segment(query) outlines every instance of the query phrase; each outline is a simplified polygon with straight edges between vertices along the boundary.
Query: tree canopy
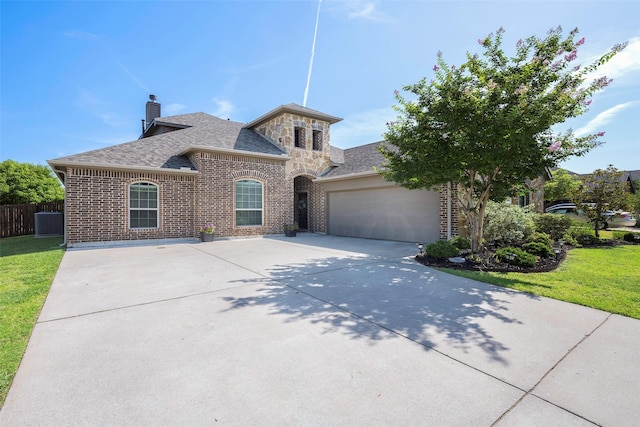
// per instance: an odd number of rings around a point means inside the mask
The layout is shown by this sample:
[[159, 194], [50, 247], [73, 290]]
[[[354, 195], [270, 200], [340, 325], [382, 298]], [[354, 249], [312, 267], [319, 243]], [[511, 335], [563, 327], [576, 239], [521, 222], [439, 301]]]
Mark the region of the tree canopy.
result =
[[570, 173], [564, 169], [558, 169], [552, 172], [552, 177], [553, 179], [545, 183], [544, 188], [544, 197], [545, 201], [571, 200], [580, 184], [580, 178], [577, 176]]
[[607, 217], [606, 212], [627, 209], [629, 202], [628, 184], [623, 178], [624, 172], [619, 171], [611, 165], [606, 170], [598, 169], [590, 174], [581, 177], [581, 183], [574, 193], [574, 197], [578, 209], [582, 210], [584, 214], [591, 224], [593, 224], [596, 236], [599, 236], [599, 231], [600, 226], [605, 224]]
[[0, 204], [4, 205], [9, 204], [38, 203], [62, 200], [64, 199], [64, 191], [59, 181], [52, 173], [51, 169], [46, 166], [27, 163], [20, 163], [13, 160], [0, 161]]
[[583, 67], [574, 65], [579, 47], [585, 42], [584, 38], [577, 40], [577, 28], [564, 37], [560, 27], [549, 31], [544, 39], [533, 36], [517, 42], [514, 57], [507, 57], [501, 47], [504, 29], [477, 41], [484, 50], [483, 55], [467, 53], [467, 61], [458, 67], [448, 65], [440, 52], [434, 67], [435, 79], [428, 82], [425, 77], [417, 83], [402, 88], [411, 95], [408, 99], [396, 91], [396, 109], [400, 114], [396, 121], [389, 123], [385, 138], [388, 144], [380, 149], [386, 160], [381, 172], [385, 178], [410, 189], [438, 187], [449, 182], [458, 184], [461, 213], [467, 217], [473, 250], [477, 250], [481, 241], [485, 207], [489, 200], [502, 200], [528, 179], [533, 179], [569, 156], [581, 156], [600, 143], [602, 132], [578, 137], [570, 129], [561, 133], [554, 132], [551, 127], [587, 111], [593, 94], [611, 83], [610, 79], [602, 77], [586, 82], [595, 70], [614, 56], [625, 45], [618, 45], [592, 64]]

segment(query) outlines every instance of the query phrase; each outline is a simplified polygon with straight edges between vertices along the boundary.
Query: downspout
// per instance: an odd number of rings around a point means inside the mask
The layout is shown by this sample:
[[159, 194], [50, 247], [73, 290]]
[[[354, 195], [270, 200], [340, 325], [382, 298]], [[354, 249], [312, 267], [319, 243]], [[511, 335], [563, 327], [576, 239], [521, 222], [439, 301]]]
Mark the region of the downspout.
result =
[[451, 182], [448, 182], [447, 185], [447, 240], [450, 240], [452, 237], [452, 200], [451, 193], [452, 189], [451, 186]]
[[66, 175], [66, 171], [58, 169], [53, 170], [58, 174], [64, 176], [62, 180], [64, 188], [64, 204], [63, 227], [63, 243], [59, 246], [66, 247], [67, 243], [67, 200]]

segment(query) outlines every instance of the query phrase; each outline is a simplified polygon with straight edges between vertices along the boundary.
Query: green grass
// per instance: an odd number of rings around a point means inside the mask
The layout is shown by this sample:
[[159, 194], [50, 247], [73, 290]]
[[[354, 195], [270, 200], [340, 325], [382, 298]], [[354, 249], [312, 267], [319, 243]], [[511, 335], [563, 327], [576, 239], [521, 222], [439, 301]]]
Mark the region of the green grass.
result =
[[442, 269], [449, 273], [484, 282], [590, 307], [634, 318], [640, 319], [640, 246], [625, 245], [605, 248], [582, 248], [569, 251], [567, 258], [558, 269], [547, 273], [509, 273], [475, 272], [450, 269]]
[[7, 393], [27, 345], [32, 330], [43, 305], [64, 252], [60, 245], [64, 239], [59, 237], [35, 239], [33, 235], [1, 239], [0, 244], [0, 407], [2, 407]]

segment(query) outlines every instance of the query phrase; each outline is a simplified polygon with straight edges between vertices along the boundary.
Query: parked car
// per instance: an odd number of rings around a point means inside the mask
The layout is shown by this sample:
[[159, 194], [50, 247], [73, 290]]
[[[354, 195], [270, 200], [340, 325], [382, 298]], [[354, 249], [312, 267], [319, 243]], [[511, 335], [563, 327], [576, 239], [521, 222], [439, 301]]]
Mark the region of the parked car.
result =
[[608, 225], [613, 228], [620, 227], [634, 227], [637, 222], [637, 218], [635, 218], [633, 214], [629, 212], [619, 211], [613, 212], [611, 211], [606, 213], [611, 215], [608, 221]]
[[[631, 212], [617, 211], [608, 211], [604, 213], [605, 219], [605, 223], [603, 224], [603, 228], [618, 227], [632, 227], [636, 225], [636, 219]], [[570, 216], [572, 219], [583, 222], [588, 222], [582, 211], [578, 209], [574, 203], [561, 203], [559, 204], [553, 205], [545, 209], [545, 213], [562, 214]]]

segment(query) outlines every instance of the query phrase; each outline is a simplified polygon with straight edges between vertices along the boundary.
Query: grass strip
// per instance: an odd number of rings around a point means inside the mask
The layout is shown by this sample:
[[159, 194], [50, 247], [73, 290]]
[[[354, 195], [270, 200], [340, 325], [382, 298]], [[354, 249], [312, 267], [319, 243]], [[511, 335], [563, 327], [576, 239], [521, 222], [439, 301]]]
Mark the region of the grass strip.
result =
[[640, 319], [640, 246], [622, 245], [613, 247], [581, 248], [569, 251], [567, 258], [559, 268], [551, 272], [543, 273], [510, 273], [476, 272], [451, 269], [441, 269], [448, 273], [500, 286], [590, 307], [634, 318]]
[[17, 370], [31, 334], [64, 253], [60, 245], [64, 239], [58, 237], [37, 239], [32, 235], [18, 237], [4, 238], [0, 241], [0, 407], [2, 407], [9, 388]]

